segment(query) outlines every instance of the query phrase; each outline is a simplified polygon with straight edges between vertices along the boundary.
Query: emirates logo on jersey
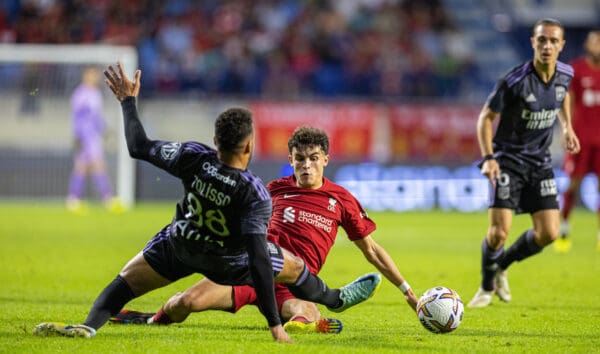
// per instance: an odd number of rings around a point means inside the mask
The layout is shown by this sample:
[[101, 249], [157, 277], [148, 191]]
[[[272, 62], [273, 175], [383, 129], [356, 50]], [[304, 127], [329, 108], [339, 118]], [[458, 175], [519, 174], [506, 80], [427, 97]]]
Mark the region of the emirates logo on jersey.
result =
[[294, 208], [292, 207], [287, 207], [284, 209], [283, 218], [283, 222], [286, 223], [294, 223], [295, 221], [296, 212]]

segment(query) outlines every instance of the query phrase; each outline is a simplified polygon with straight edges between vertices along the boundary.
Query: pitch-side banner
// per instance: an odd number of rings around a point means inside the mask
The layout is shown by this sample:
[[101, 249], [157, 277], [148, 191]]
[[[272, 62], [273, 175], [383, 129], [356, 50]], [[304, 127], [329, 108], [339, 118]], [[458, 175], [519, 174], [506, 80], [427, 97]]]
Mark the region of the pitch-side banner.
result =
[[374, 124], [376, 109], [373, 104], [351, 103], [310, 103], [288, 102], [251, 102], [249, 108], [253, 111], [255, 122], [255, 129], [257, 133], [257, 156], [268, 158], [286, 159], [288, 154], [287, 147], [288, 139], [296, 127], [303, 125], [315, 126], [324, 130], [329, 135], [330, 143], [330, 155], [336, 159], [363, 160], [369, 157], [372, 146]]
[[476, 124], [480, 108], [475, 106], [454, 106], [436, 105], [432, 106], [418, 105], [395, 105], [388, 108], [391, 127], [391, 155], [395, 161], [429, 161], [442, 163], [447, 162], [474, 162], [480, 155], [477, 141]]
[[287, 140], [296, 127], [302, 125], [311, 125], [324, 129], [330, 136], [330, 155], [338, 160], [422, 162], [457, 163], [474, 162], [480, 156], [476, 135], [476, 123], [480, 108], [476, 106], [464, 105], [397, 105], [350, 103], [305, 103], [265, 102], [257, 101], [250, 104], [250, 108], [254, 112], [257, 131], [257, 155], [261, 158], [285, 158], [287, 154]]

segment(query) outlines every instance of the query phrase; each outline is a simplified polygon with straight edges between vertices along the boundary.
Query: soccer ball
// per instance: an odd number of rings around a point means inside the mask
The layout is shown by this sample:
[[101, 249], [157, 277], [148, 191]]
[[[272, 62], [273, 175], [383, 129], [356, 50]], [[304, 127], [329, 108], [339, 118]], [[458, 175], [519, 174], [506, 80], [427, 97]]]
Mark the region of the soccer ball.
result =
[[420, 298], [417, 304], [417, 315], [422, 325], [428, 330], [434, 333], [446, 333], [455, 330], [460, 324], [463, 318], [464, 311], [464, 307], [459, 295], [453, 290], [449, 288], [441, 286], [437, 286], [426, 291]]

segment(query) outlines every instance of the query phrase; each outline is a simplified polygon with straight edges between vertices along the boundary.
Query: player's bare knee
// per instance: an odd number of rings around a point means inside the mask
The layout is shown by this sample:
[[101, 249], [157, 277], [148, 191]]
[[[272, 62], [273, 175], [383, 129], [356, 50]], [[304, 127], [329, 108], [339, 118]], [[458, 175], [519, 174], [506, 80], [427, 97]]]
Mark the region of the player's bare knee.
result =
[[542, 230], [538, 233], [537, 234], [538, 238], [537, 236], [536, 240], [539, 245], [544, 247], [550, 244], [556, 240], [559, 236], [559, 228], [548, 228]]
[[291, 275], [295, 278], [299, 277], [302, 273], [305, 264], [303, 260], [300, 258], [290, 253], [286, 255], [288, 259], [286, 262], [286, 266], [288, 270], [286, 273]]
[[304, 261], [298, 257], [295, 257], [294, 262], [294, 269], [295, 273], [299, 275], [303, 272], [305, 265]]
[[309, 302], [304, 302], [303, 305], [304, 306], [303, 311], [306, 316], [305, 317], [310, 321], [314, 321], [318, 320], [321, 316], [320, 317], [320, 312], [316, 305], [316, 304]]
[[491, 226], [488, 232], [488, 237], [487, 239], [490, 247], [497, 249], [503, 245], [504, 245], [508, 235], [508, 231], [502, 227], [498, 226]]
[[187, 312], [191, 312], [194, 307], [195, 302], [198, 300], [198, 296], [195, 296], [195, 295], [188, 292], [183, 292], [178, 295], [175, 302], [177, 308], [181, 310], [185, 310]]

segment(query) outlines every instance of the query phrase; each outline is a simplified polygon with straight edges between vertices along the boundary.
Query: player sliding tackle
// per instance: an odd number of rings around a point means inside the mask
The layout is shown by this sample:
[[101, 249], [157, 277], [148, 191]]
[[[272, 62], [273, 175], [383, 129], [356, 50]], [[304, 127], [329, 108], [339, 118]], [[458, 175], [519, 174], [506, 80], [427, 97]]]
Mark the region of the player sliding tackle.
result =
[[[312, 272], [319, 273], [337, 237], [338, 226], [342, 227], [351, 241], [359, 248], [368, 261], [372, 264], [402, 291], [410, 307], [414, 310], [418, 300], [388, 254], [371, 236], [377, 227], [359, 203], [346, 189], [322, 176], [329, 161], [329, 139], [324, 131], [310, 127], [300, 127], [294, 131], [288, 142], [289, 161], [295, 174], [270, 182], [267, 186], [273, 198], [273, 215], [270, 220], [267, 235], [269, 240], [277, 243], [303, 259]], [[116, 323], [143, 323], [166, 324], [184, 321], [190, 313], [208, 310], [217, 310], [236, 312], [243, 306], [256, 303], [256, 292], [249, 286], [226, 286], [204, 279], [184, 292], [174, 295], [156, 314], [125, 310], [110, 320]], [[284, 328], [288, 331], [339, 333], [342, 327], [338, 320], [321, 318], [315, 303], [299, 300], [283, 285], [275, 283], [275, 294], [280, 315], [285, 323]]]
[[[140, 87], [141, 70], [136, 70], [133, 83], [129, 80], [119, 62], [117, 71], [111, 65], [105, 73], [106, 82], [122, 106], [127, 144], [131, 157], [149, 162], [181, 179], [185, 193], [177, 205], [174, 218], [148, 242], [144, 249], [131, 259], [113, 281], [99, 294], [83, 324], [70, 325], [54, 322], [38, 324], [33, 331], [35, 335], [61, 335], [75, 337], [93, 337], [98, 329], [121, 310], [126, 303], [148, 292], [195, 273], [200, 273], [215, 283], [225, 286], [250, 285], [255, 288], [257, 301], [268, 323], [272, 336], [276, 341], [289, 342], [290, 338], [282, 326], [275, 301], [274, 280], [284, 284], [294, 296], [325, 305], [335, 311], [342, 311], [371, 297], [378, 288], [381, 278], [377, 273], [368, 274], [340, 289], [329, 289], [320, 278], [312, 274], [301, 259], [266, 239], [267, 225], [272, 212], [272, 202], [269, 193], [258, 178], [247, 169], [253, 153], [254, 137], [252, 114], [247, 110], [239, 108], [229, 109], [219, 115], [215, 123], [215, 149], [198, 142], [179, 143], [148, 139], [138, 116], [136, 101]], [[209, 198], [198, 188], [200, 181], [204, 185], [211, 185], [223, 198]]]

